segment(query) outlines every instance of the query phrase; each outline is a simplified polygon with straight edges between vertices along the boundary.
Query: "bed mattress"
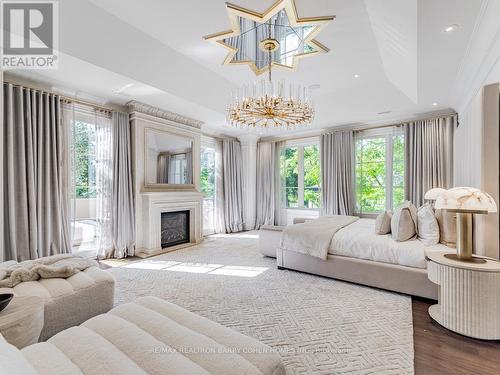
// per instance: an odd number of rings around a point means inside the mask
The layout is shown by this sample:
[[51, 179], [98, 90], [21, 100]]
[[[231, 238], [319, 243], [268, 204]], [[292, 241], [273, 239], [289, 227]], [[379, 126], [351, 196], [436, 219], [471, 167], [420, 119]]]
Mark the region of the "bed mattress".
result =
[[333, 237], [328, 253], [332, 255], [344, 256], [387, 263], [426, 269], [425, 252], [426, 249], [437, 250], [444, 250], [453, 251], [453, 249], [441, 244], [430, 246], [424, 245], [419, 239], [415, 238], [411, 240], [402, 242], [397, 242], [392, 239], [390, 235], [379, 235], [375, 234], [375, 220], [362, 218], [357, 221], [339, 230]]

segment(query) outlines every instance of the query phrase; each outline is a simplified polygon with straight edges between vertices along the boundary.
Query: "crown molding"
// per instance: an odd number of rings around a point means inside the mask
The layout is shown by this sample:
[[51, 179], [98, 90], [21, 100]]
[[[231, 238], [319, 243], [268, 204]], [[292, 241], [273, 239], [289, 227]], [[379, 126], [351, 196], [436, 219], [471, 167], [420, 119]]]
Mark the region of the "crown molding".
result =
[[133, 100], [126, 103], [129, 112], [137, 112], [152, 116], [181, 124], [200, 129], [204, 122], [194, 119], [172, 112], [156, 107], [140, 102]]

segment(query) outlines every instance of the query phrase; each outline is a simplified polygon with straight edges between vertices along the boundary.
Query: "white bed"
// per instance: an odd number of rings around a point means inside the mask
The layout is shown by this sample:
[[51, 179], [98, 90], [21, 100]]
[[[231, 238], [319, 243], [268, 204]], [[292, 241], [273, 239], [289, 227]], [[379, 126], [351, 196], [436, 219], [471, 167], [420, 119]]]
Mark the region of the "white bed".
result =
[[375, 220], [362, 218], [335, 232], [332, 238], [326, 259], [282, 248], [280, 244], [280, 240], [284, 227], [274, 226], [262, 226], [259, 232], [259, 246], [261, 253], [267, 256], [276, 257], [278, 268], [300, 271], [399, 292], [431, 299], [437, 299], [438, 293], [438, 286], [427, 279], [425, 252], [428, 249], [450, 252], [454, 250], [441, 244], [427, 246], [416, 238], [408, 241], [400, 242], [394, 241], [390, 235], [376, 235], [374, 225]]
[[333, 237], [328, 254], [368, 260], [399, 265], [403, 266], [426, 269], [425, 249], [438, 250], [446, 250], [450, 251], [450, 248], [440, 244], [430, 246], [426, 246], [423, 242], [416, 238], [408, 241], [400, 242], [394, 241], [390, 235], [375, 235], [374, 220], [361, 218], [355, 222], [339, 230]]

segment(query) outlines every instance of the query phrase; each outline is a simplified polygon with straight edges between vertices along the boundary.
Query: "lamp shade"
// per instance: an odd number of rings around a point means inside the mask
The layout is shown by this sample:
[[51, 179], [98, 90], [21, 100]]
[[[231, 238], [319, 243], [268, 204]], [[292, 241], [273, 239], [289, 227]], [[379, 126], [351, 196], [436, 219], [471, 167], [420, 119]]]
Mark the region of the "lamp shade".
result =
[[[433, 189], [426, 193], [426, 198], [428, 194], [436, 199], [435, 206], [436, 209], [441, 209], [450, 210], [458, 212], [489, 213], [497, 212], [497, 206], [493, 198], [487, 193], [476, 188], [468, 187], [456, 187], [448, 190], [440, 189]], [[445, 190], [436, 192], [432, 190]]]
[[424, 199], [429, 200], [435, 200], [440, 196], [448, 190], [441, 188], [433, 188], [425, 193]]

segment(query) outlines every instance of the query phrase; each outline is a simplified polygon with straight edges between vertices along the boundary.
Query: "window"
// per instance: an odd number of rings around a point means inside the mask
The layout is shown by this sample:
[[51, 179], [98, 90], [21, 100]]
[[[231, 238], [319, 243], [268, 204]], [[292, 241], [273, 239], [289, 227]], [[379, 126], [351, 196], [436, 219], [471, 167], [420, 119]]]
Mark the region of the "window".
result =
[[74, 161], [75, 197], [79, 199], [88, 199], [96, 197], [96, 135], [95, 126], [86, 122], [76, 120], [74, 123], [73, 133]]
[[204, 193], [203, 206], [203, 230], [205, 235], [211, 234], [215, 233], [215, 196], [216, 190], [215, 178], [216, 164], [216, 153], [215, 148], [207, 145], [201, 147], [201, 165], [200, 178], [201, 192]]
[[284, 204], [286, 208], [302, 208], [315, 209], [319, 208], [320, 202], [320, 174], [319, 147], [317, 142], [310, 142], [291, 144], [282, 151], [281, 158], [281, 172], [283, 180], [283, 184]]
[[361, 213], [376, 213], [385, 210], [389, 210], [398, 207], [404, 200], [404, 136], [401, 130], [394, 128], [383, 128], [363, 131], [356, 134], [355, 141], [355, 150], [356, 198], [356, 212]]
[[111, 244], [111, 228], [110, 224], [111, 212], [112, 166], [111, 118], [109, 114], [97, 111], [89, 107], [70, 104], [64, 104], [63, 109], [63, 120], [68, 136], [70, 163], [70, 179], [69, 183], [71, 231], [72, 251], [84, 256], [96, 256], [98, 249], [107, 249]]

